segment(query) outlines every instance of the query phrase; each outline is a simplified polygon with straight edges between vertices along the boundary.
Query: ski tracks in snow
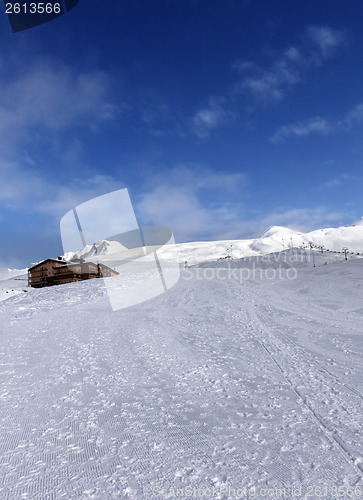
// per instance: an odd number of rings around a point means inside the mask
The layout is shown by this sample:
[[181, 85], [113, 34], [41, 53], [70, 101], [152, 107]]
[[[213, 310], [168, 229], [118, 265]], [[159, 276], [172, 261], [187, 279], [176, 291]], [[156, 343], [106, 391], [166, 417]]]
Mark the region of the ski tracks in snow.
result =
[[[326, 485], [330, 487], [357, 484], [362, 475], [361, 415], [362, 397], [360, 367], [362, 354], [359, 345], [362, 328], [359, 299], [344, 302], [339, 310], [333, 310], [338, 300], [327, 276], [322, 275], [322, 286], [329, 292], [324, 300], [316, 300], [313, 276], [293, 283], [197, 279], [183, 280], [168, 293], [139, 306], [112, 313], [100, 283], [86, 283], [35, 292], [11, 299], [2, 305], [2, 401], [6, 405], [1, 422], [0, 458], [3, 473], [0, 485], [1, 497], [10, 500], [19, 498], [46, 499], [70, 498], [79, 499], [149, 499], [186, 487], [227, 489], [260, 487], [293, 488]], [[225, 491], [218, 498], [229, 499]]]

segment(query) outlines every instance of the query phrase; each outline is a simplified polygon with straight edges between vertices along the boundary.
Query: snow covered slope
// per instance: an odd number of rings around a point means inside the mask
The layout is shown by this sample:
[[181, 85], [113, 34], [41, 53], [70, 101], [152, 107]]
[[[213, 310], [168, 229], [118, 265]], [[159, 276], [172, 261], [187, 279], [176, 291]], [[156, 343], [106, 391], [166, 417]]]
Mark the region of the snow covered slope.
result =
[[[182, 269], [182, 279], [167, 293], [133, 308], [112, 312], [102, 280], [93, 280], [50, 288], [34, 289], [0, 303], [0, 395], [2, 407], [0, 419], [0, 498], [6, 500], [21, 499], [130, 499], [175, 498], [193, 498], [220, 499], [239, 498], [232, 492], [238, 490], [241, 498], [270, 498], [273, 491], [284, 491], [284, 498], [322, 498], [310, 488], [325, 488], [325, 498], [334, 498], [340, 486], [340, 498], [360, 498], [351, 494], [362, 487], [363, 456], [362, 415], [363, 385], [362, 361], [363, 357], [363, 259], [298, 267], [296, 279], [240, 279], [232, 274], [204, 273], [204, 268]], [[132, 277], [126, 276], [124, 286], [125, 294]]]
[[[307, 247], [311, 244], [316, 248], [323, 246], [332, 251], [341, 251], [343, 247], [348, 247], [349, 251], [363, 253], [363, 224], [354, 226], [323, 229], [305, 233], [298, 232], [281, 226], [272, 226], [258, 238], [243, 240], [210, 241], [202, 242], [183, 243], [172, 246], [166, 246], [161, 252], [165, 258], [176, 259], [180, 262], [187, 262], [191, 265], [207, 261], [213, 261], [230, 255], [234, 258], [265, 255], [274, 252], [280, 252], [292, 247], [299, 248], [303, 246]], [[76, 254], [70, 252], [64, 256], [67, 260], [74, 256], [81, 257], [91, 261], [100, 258], [104, 262], [116, 260], [123, 252], [126, 256], [127, 249], [118, 242], [109, 242], [102, 240], [92, 246], [88, 245], [81, 251]]]
[[4, 268], [0, 267], [0, 280], [5, 280], [19, 276], [19, 275], [23, 275], [27, 274], [27, 269], [12, 269]]
[[[16, 275], [12, 278], [8, 279], [0, 279], [0, 302], [20, 293], [28, 292], [27, 287], [28, 281], [27, 274], [22, 274], [20, 275]], [[4, 273], [6, 277], [7, 273]], [[11, 271], [9, 274], [12, 275]], [[16, 272], [19, 273], [19, 271]]]

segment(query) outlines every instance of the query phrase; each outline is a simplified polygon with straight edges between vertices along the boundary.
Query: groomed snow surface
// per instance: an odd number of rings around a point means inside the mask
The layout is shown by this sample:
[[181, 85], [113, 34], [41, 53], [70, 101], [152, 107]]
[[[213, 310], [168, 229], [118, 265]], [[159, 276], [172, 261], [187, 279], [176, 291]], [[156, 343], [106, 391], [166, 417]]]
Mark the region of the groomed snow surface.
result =
[[[363, 495], [362, 472], [363, 316], [362, 259], [345, 260], [341, 254], [338, 259], [320, 257], [315, 268], [310, 263], [300, 262], [295, 273], [286, 274], [292, 265], [261, 265], [262, 274], [241, 277], [241, 261], [220, 262], [204, 267], [183, 268], [181, 279], [173, 289], [155, 299], [121, 311], [112, 312], [102, 279], [22, 292], [23, 283], [18, 281], [19, 294], [0, 302], [1, 368], [0, 499], [52, 499], [253, 498], [359, 498]], [[281, 270], [281, 275], [265, 274], [268, 267]], [[127, 293], [127, 286], [132, 277], [125, 277], [122, 293]]]

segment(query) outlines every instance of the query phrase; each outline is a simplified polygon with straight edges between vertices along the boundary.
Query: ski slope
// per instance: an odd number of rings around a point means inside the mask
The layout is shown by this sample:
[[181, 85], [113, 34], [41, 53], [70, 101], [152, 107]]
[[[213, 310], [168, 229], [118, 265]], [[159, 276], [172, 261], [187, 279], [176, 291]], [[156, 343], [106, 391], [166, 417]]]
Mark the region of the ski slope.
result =
[[363, 381], [362, 367], [363, 355], [363, 261], [358, 258], [336, 261], [298, 264], [296, 279], [243, 278], [238, 274], [239, 260], [229, 269], [224, 261], [208, 267], [183, 268], [180, 282], [166, 294], [132, 308], [112, 312], [102, 279], [49, 288], [29, 290], [0, 302], [1, 366], [0, 499], [67, 499], [254, 498], [278, 497], [278, 491], [285, 491], [284, 498], [321, 498], [319, 491], [326, 492], [325, 498], [335, 498], [338, 487], [344, 498], [360, 498], [363, 468], [362, 417]]
[[341, 252], [344, 247], [348, 248], [350, 252], [363, 254], [363, 224], [345, 227], [320, 229], [307, 233], [298, 232], [286, 227], [272, 226], [257, 238], [242, 240], [229, 240], [223, 241], [182, 243], [175, 245], [175, 248], [167, 247], [163, 250], [164, 257], [172, 259], [178, 258], [180, 262], [188, 261], [188, 264], [195, 265], [207, 261], [212, 262], [219, 258], [224, 258], [228, 255], [237, 259], [267, 255], [271, 253], [280, 252], [293, 248], [310, 248], [310, 244], [315, 249], [322, 247], [334, 253]]
[[[22, 274], [18, 275], [19, 271], [17, 271], [16, 275], [12, 278], [0, 279], [0, 302], [20, 293], [28, 292], [27, 288], [28, 282], [27, 274]], [[5, 277], [10, 275], [13, 273], [5, 273]]]
[[[257, 238], [252, 239], [180, 243], [175, 245], [166, 245], [159, 250], [159, 255], [164, 259], [176, 260], [181, 263], [187, 261], [189, 265], [195, 265], [207, 261], [212, 262], [220, 258], [224, 258], [228, 255], [236, 259], [266, 255], [275, 252], [281, 252], [293, 248], [318, 248], [322, 247], [335, 253], [341, 252], [344, 247], [348, 248], [349, 252], [363, 254], [363, 223], [346, 227], [320, 229], [307, 233], [298, 232], [286, 227], [272, 226]], [[66, 261], [74, 257], [82, 258], [86, 260], [108, 263], [119, 260], [127, 256], [127, 248], [116, 241], [99, 240], [92, 245], [88, 245], [78, 252], [68, 252], [63, 257]], [[134, 258], [141, 256], [136, 254]]]

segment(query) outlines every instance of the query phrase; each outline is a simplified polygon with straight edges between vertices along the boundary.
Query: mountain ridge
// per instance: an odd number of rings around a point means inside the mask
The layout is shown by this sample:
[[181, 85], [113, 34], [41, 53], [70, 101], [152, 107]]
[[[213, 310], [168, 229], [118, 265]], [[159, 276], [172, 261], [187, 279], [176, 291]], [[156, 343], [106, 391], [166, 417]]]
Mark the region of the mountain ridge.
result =
[[[164, 258], [172, 260], [176, 259], [180, 262], [190, 261], [195, 264], [205, 261], [211, 261], [228, 256], [235, 258], [240, 258], [265, 255], [270, 253], [279, 252], [292, 248], [317, 248], [340, 252], [346, 246], [349, 251], [363, 253], [363, 225], [352, 225], [350, 226], [341, 226], [337, 228], [324, 228], [305, 233], [282, 226], [271, 226], [257, 238], [234, 240], [225, 240], [178, 243], [174, 245], [166, 245], [158, 251]], [[126, 247], [115, 241], [100, 240], [93, 245], [88, 245], [79, 252], [64, 254], [66, 260], [76, 257], [88, 260], [96, 259], [106, 263], [113, 260], [115, 256], [127, 251]]]
[[[311, 248], [322, 248], [339, 253], [345, 246], [351, 252], [363, 254], [363, 218], [349, 226], [345, 226], [317, 229], [306, 233], [283, 226], [272, 225], [257, 238], [229, 240], [203, 241], [197, 241], [164, 246], [159, 251], [163, 258], [173, 260], [177, 259], [181, 264], [187, 261], [192, 264], [216, 260], [227, 257], [240, 258], [265, 255], [271, 253], [283, 251], [293, 247], [298, 248]], [[77, 252], [69, 252], [61, 256], [68, 261], [75, 257], [102, 262], [117, 260], [121, 253], [129, 250], [117, 241], [100, 240], [92, 245], [87, 245], [81, 250]], [[1, 279], [7, 279], [27, 272], [27, 268], [16, 270], [3, 267], [0, 271]]]

